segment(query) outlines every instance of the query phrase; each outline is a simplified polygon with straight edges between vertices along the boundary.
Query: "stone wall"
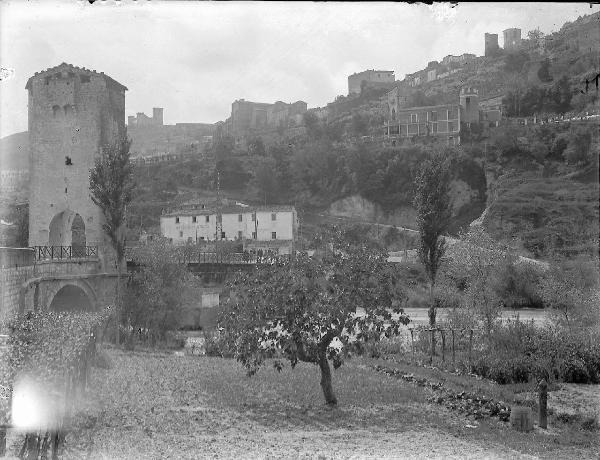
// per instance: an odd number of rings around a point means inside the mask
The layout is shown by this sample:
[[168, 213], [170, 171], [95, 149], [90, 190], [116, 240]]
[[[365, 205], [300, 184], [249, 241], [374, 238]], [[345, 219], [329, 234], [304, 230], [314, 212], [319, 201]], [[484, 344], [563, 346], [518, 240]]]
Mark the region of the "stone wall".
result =
[[[7, 268], [0, 268], [0, 332], [4, 329], [6, 320], [14, 313], [18, 311], [21, 293], [21, 289], [26, 280], [33, 277], [34, 270], [34, 266], [23, 266], [25, 267]], [[27, 299], [33, 304], [32, 298]]]

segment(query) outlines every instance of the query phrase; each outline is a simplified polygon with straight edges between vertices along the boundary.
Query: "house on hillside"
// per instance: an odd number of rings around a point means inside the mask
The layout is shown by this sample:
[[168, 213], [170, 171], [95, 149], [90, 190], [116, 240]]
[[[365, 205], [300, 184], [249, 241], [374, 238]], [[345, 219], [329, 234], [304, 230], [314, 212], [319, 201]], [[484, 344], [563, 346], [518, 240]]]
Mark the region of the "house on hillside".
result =
[[[170, 242], [176, 245], [194, 244], [203, 241], [241, 241], [244, 245], [244, 249], [251, 250], [270, 250], [278, 254], [289, 254], [293, 252], [298, 230], [298, 220], [295, 208], [288, 205], [256, 206], [226, 205], [219, 210], [215, 204], [209, 205], [189, 206], [183, 205], [175, 209], [163, 213], [160, 218], [161, 235], [168, 238]], [[221, 234], [217, 235], [217, 228], [220, 228]]]

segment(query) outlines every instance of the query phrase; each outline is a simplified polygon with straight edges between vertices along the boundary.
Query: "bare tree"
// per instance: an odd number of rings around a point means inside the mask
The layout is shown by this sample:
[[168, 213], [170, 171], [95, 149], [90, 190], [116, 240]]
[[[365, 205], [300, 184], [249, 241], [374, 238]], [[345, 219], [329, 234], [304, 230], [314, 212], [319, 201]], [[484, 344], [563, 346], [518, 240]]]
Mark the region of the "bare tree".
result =
[[135, 186], [133, 179], [133, 165], [130, 161], [130, 151], [131, 141], [125, 133], [116, 143], [103, 146], [101, 154], [96, 159], [94, 168], [90, 172], [90, 191], [92, 201], [101, 209], [105, 219], [103, 228], [108, 237], [115, 252], [116, 258], [117, 281], [116, 292], [115, 331], [117, 344], [120, 344], [119, 327], [121, 312], [121, 269], [125, 254], [125, 234], [124, 227], [126, 216], [126, 208], [132, 199], [132, 193]]

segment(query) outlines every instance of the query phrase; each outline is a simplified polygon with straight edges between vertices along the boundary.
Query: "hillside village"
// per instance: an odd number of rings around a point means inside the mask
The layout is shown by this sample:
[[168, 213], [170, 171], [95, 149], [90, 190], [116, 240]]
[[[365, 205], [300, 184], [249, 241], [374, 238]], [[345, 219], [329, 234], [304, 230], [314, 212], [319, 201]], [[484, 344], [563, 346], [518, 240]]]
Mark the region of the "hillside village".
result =
[[486, 31], [481, 37], [483, 56], [457, 51], [434, 62], [423, 56], [422, 68], [398, 79], [392, 69], [364, 69], [347, 76], [347, 92], [322, 107], [311, 107], [303, 100], [252, 101], [236, 98], [226, 119], [215, 122], [164, 123], [175, 107], [152, 107], [150, 112], [126, 113], [126, 97], [132, 83], [66, 61], [27, 76], [28, 130], [0, 139], [0, 458], [519, 458], [597, 458], [600, 454], [600, 286], [599, 281], [600, 12], [568, 22], [551, 34], [516, 28]]

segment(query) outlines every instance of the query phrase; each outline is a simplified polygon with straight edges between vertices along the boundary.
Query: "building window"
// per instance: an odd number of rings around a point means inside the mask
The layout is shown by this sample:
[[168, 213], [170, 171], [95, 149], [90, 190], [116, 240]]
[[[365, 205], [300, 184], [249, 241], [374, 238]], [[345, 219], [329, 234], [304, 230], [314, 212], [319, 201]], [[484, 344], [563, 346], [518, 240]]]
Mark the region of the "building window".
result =
[[417, 121], [417, 114], [415, 113], [410, 115], [411, 119], [411, 123], [416, 123]]
[[90, 81], [90, 76], [82, 75], [80, 75], [81, 84], [82, 83], [89, 83]]
[[273, 239], [277, 239], [276, 232], [271, 232], [271, 238]]
[[256, 240], [257, 238], [257, 232], [252, 232], [252, 238]]
[[252, 216], [252, 221], [256, 221], [256, 213], [253, 213]]
[[221, 234], [221, 239], [226, 239], [226, 235], [224, 231], [222, 231]]
[[53, 116], [57, 117], [56, 116], [60, 109], [60, 106], [56, 105], [55, 104], [52, 108], [53, 112]]
[[451, 116], [451, 111], [449, 110], [447, 110], [447, 119], [449, 120]]
[[180, 218], [178, 217], [175, 218], [175, 223], [180, 223]]
[[438, 124], [436, 123], [432, 123], [432, 133], [435, 134], [437, 133], [438, 129]]
[[205, 215], [205, 222], [208, 223], [209, 223], [210, 218], [211, 217], [207, 215], [206, 217]]
[[242, 231], [238, 231], [238, 239], [242, 239], [243, 237]]
[[179, 234], [180, 237], [183, 237], [183, 231], [180, 231]]
[[271, 216], [271, 220], [274, 221], [276, 220], [276, 213], [272, 213]]
[[242, 214], [239, 214], [238, 217], [238, 222], [242, 222], [243, 221], [243, 217]]
[[470, 97], [466, 97], [466, 104], [469, 104], [470, 102]]
[[197, 217], [195, 216], [192, 217], [192, 222], [195, 223], [197, 222]]
[[454, 123], [455, 122], [448, 122], [448, 132], [453, 132], [455, 130]]
[[437, 113], [436, 111], [432, 111], [431, 114], [431, 121], [433, 122], [437, 122]]

